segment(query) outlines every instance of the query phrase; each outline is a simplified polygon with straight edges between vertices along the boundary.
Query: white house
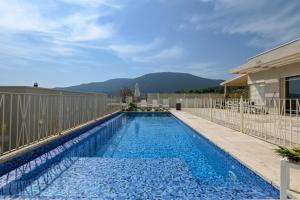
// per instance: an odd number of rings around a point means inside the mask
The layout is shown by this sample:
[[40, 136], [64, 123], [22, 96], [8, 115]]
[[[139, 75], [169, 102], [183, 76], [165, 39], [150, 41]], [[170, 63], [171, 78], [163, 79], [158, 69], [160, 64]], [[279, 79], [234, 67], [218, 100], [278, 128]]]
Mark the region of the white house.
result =
[[293, 98], [291, 99], [300, 98], [300, 38], [297, 39], [257, 55], [248, 59], [247, 63], [232, 69], [230, 72], [234, 74], [238, 74], [238, 76], [220, 84], [224, 86], [226, 95], [226, 88], [232, 86], [242, 86], [249, 85], [249, 99], [257, 104], [262, 104], [266, 99]]

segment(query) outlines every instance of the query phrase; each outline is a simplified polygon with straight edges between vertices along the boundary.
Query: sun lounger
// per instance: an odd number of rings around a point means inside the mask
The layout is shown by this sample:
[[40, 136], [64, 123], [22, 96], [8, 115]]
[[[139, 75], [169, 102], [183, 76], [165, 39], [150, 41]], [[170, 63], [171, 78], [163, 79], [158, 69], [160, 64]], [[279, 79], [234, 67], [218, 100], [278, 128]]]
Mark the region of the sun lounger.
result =
[[162, 107], [165, 109], [169, 109], [169, 99], [163, 99], [163, 103]]
[[146, 100], [142, 99], [144, 100], [141, 100], [140, 106], [143, 110], [144, 107], [144, 109], [148, 107]]
[[155, 99], [153, 99], [152, 102], [152, 108], [155, 108], [153, 109], [158, 108], [159, 108], [158, 101]]

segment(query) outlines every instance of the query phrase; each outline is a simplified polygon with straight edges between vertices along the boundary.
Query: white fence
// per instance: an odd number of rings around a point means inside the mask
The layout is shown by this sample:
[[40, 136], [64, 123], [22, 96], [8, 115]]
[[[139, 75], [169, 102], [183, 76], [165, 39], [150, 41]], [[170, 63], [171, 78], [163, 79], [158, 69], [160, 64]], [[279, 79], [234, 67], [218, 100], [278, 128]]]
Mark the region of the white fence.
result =
[[299, 119], [300, 99], [266, 99], [262, 105], [256, 105], [248, 100], [238, 99], [223, 99], [201, 98], [187, 98], [183, 100], [183, 110], [219, 124], [262, 139], [275, 144], [285, 146], [300, 146], [300, 121]]
[[92, 94], [88, 93], [66, 94], [61, 92], [61, 94], [20, 93], [14, 93], [0, 92], [0, 156], [4, 154], [28, 145], [47, 138], [51, 136], [59, 134], [64, 131], [95, 119], [104, 115], [120, 109], [121, 104], [119, 98], [110, 98], [103, 94]]
[[201, 94], [193, 93], [155, 93], [148, 93], [147, 96], [147, 102], [151, 104], [153, 99], [158, 100], [158, 103], [162, 104], [163, 103], [162, 101], [163, 99], [167, 99], [169, 100], [169, 104], [171, 108], [175, 108], [176, 104], [176, 102], [180, 102], [180, 100], [187, 98], [223, 98], [224, 94], [212, 93], [205, 93]]

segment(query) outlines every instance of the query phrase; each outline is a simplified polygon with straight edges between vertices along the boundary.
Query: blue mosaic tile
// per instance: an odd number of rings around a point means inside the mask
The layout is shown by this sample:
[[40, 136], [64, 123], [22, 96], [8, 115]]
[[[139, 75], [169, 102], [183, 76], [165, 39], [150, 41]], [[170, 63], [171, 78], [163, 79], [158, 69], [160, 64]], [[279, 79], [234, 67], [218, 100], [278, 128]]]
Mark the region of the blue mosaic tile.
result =
[[199, 186], [189, 169], [184, 160], [178, 159], [127, 159], [95, 158], [79, 158], [65, 170], [63, 169], [61, 174], [56, 178], [53, 167], [37, 179], [33, 180], [30, 185], [25, 188], [19, 195], [23, 197], [62, 198], [72, 198], [76, 197], [85, 198], [132, 198], [136, 199], [145, 198], [184, 198], [189, 195], [192, 198], [198, 198], [201, 196]]

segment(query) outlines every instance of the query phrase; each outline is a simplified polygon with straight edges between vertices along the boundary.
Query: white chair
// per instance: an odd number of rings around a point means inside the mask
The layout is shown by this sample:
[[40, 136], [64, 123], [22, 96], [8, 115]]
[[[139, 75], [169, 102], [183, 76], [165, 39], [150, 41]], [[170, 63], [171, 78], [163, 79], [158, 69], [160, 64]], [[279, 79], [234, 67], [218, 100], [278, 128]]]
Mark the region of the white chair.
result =
[[140, 105], [141, 108], [144, 109], [142, 108], [147, 108], [147, 106], [148, 108], [147, 103], [145, 99], [142, 99]]
[[159, 108], [158, 100], [154, 99], [152, 101], [152, 108], [155, 108], [153, 109], [158, 108]]
[[162, 107], [165, 109], [169, 109], [169, 99], [163, 99], [163, 103]]

